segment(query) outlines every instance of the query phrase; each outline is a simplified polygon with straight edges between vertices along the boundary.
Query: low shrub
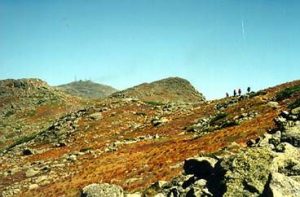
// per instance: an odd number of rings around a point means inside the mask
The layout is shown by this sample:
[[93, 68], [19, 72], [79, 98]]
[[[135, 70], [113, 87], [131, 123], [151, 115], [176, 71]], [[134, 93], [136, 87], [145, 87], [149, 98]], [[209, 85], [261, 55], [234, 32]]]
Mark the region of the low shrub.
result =
[[297, 92], [300, 92], [300, 85], [298, 85], [288, 88], [285, 89], [276, 94], [276, 98], [275, 96], [276, 101], [281, 101], [290, 97]]
[[300, 107], [300, 99], [298, 99], [296, 100], [290, 104], [288, 106], [289, 109], [293, 109], [299, 107]]
[[226, 113], [219, 113], [217, 114], [210, 120], [210, 124], [212, 124], [212, 125], [216, 123], [218, 121], [222, 119], [223, 119], [229, 115]]
[[224, 122], [221, 126], [221, 128], [224, 128], [238, 125], [240, 124], [238, 122], [233, 120], [234, 121], [228, 121]]
[[151, 105], [156, 106], [160, 106], [165, 104], [157, 101], [144, 101], [145, 103]]

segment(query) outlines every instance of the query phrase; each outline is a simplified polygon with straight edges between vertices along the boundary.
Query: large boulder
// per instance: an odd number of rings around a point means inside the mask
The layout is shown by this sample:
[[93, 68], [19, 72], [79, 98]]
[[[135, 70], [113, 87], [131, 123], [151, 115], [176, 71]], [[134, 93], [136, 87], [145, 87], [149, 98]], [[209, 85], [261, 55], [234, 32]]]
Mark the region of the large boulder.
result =
[[262, 194], [269, 177], [271, 164], [272, 164], [273, 156], [270, 149], [263, 147], [254, 147], [241, 152], [234, 156], [224, 160], [221, 165], [226, 172], [224, 176], [225, 185], [226, 189], [224, 196], [258, 196]]
[[213, 174], [215, 165], [216, 165], [217, 161], [216, 159], [208, 157], [195, 157], [197, 158], [192, 158], [185, 160], [184, 165], [183, 167], [186, 174], [192, 174], [200, 178], [205, 178]]
[[280, 197], [284, 196], [293, 197], [299, 197], [300, 195], [300, 182], [295, 181], [295, 180], [290, 177], [283, 175], [285, 174], [277, 173], [272, 173], [270, 177], [270, 182], [267, 189], [268, 189], [268, 191], [267, 195], [275, 197]]
[[119, 186], [111, 184], [103, 183], [105, 184], [96, 184], [94, 183], [83, 188], [81, 195], [81, 197], [124, 197], [123, 189]]
[[296, 126], [289, 127], [288, 126], [282, 134], [282, 141], [284, 142], [288, 142], [297, 147], [300, 147], [300, 125], [294, 125]]

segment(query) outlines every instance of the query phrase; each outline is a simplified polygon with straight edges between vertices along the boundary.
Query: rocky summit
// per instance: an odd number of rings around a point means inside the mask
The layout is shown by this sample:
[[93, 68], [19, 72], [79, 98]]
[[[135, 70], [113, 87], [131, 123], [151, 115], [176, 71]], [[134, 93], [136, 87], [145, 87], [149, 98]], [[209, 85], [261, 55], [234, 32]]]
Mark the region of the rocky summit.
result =
[[0, 82], [0, 139], [0, 196], [6, 197], [17, 196], [31, 196], [126, 197], [191, 197], [214, 196], [283, 196], [296, 197], [300, 195], [300, 81], [294, 81], [255, 92], [210, 101], [206, 101], [201, 93], [197, 92], [188, 81], [178, 78], [168, 78], [148, 84], [144, 84], [116, 93], [106, 99], [83, 99], [69, 94], [38, 79], [4, 80]]
[[196, 103], [205, 100], [205, 97], [200, 93], [191, 85], [189, 81], [178, 77], [171, 77], [150, 83], [146, 83], [112, 94], [112, 97], [121, 98], [136, 98], [148, 102], [183, 102]]
[[68, 94], [75, 96], [82, 97], [80, 98], [95, 99], [104, 98], [108, 96], [117, 91], [117, 90], [110, 86], [96, 83], [89, 80], [84, 81], [82, 80], [78, 80], [80, 81], [76, 81], [66, 84], [57, 86], [57, 88], [58, 88]]

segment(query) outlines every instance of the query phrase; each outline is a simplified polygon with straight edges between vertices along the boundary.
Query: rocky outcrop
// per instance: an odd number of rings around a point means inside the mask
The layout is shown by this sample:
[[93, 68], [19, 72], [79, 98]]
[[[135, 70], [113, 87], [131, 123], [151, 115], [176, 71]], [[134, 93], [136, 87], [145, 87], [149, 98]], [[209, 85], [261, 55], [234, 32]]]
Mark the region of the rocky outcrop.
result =
[[80, 100], [70, 96], [50, 86], [45, 82], [39, 79], [18, 79], [20, 80], [11, 79], [7, 80], [0, 80], [0, 129], [2, 133], [0, 140], [0, 149], [7, 147], [20, 140], [25, 136], [39, 132], [47, 127], [50, 123], [70, 110], [75, 109]]

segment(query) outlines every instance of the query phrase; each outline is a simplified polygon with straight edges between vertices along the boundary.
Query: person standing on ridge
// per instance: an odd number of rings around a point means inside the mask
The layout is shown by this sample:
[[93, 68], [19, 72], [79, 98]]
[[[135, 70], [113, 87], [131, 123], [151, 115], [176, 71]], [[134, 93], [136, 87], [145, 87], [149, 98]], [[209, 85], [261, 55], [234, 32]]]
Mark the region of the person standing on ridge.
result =
[[237, 94], [236, 89], [234, 89], [233, 94], [234, 98]]
[[227, 91], [226, 93], [226, 98], [230, 97], [229, 96], [229, 93]]
[[242, 92], [240, 88], [239, 87], [238, 92], [239, 96], [241, 96]]
[[248, 94], [249, 92], [250, 94], [251, 89], [249, 86], [247, 89]]

